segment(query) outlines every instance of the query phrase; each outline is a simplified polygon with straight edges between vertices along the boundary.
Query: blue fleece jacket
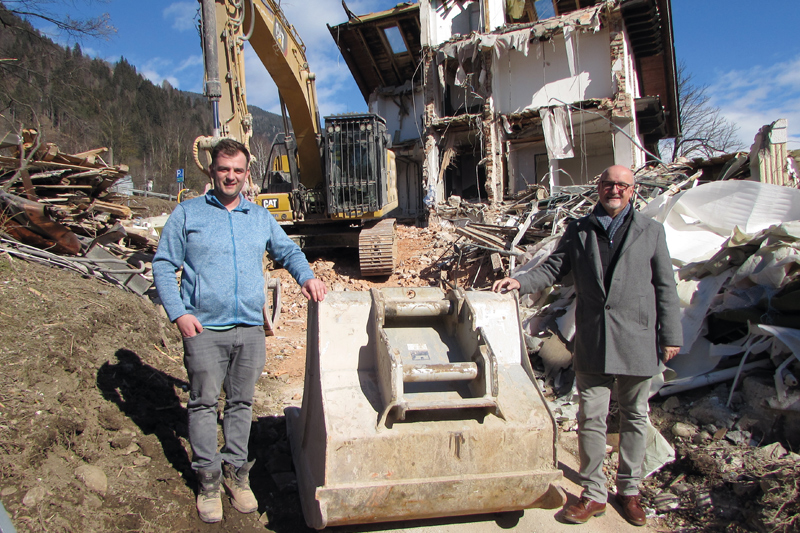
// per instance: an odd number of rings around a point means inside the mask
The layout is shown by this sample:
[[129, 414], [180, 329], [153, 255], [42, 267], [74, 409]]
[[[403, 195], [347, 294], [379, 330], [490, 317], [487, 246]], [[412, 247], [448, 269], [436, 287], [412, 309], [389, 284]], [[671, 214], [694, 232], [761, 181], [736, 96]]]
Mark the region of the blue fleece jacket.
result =
[[[205, 196], [179, 203], [165, 225], [153, 263], [153, 273], [158, 293], [170, 320], [174, 320], [187, 313], [194, 315], [203, 326], [262, 325], [264, 321], [262, 311], [265, 302], [262, 257], [265, 250], [285, 267], [300, 285], [314, 277], [303, 252], [285, 233], [268, 210], [248, 201], [240, 194], [240, 204], [229, 212], [210, 191]], [[183, 266], [180, 289], [176, 280], [176, 271]]]

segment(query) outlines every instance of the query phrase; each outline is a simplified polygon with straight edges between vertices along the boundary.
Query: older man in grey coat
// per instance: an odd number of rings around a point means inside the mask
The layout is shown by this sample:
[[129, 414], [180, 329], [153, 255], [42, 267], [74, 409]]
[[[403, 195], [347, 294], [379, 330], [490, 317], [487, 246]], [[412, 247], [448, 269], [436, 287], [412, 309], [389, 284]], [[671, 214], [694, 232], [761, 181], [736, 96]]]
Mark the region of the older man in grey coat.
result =
[[525, 273], [497, 281], [492, 288], [499, 293], [517, 288], [523, 293], [537, 292], [556, 283], [572, 272], [576, 296], [576, 332], [574, 341], [573, 362], [579, 394], [578, 432], [582, 494], [578, 502], [564, 507], [563, 519], [570, 523], [582, 523], [605, 512], [607, 498], [606, 479], [602, 469], [606, 445], [606, 424], [612, 387], [615, 383], [621, 418], [619, 466], [616, 478], [616, 499], [625, 518], [634, 525], [645, 525], [646, 517], [640, 503], [639, 492], [647, 429], [647, 410], [651, 378], [660, 372], [659, 361], [667, 361], [677, 354], [682, 338], [678, 298], [663, 225], [636, 212], [630, 202], [634, 189], [634, 176], [630, 169], [616, 165], [604, 170], [598, 185], [599, 203], [590, 215], [570, 223], [556, 249], [542, 265]]

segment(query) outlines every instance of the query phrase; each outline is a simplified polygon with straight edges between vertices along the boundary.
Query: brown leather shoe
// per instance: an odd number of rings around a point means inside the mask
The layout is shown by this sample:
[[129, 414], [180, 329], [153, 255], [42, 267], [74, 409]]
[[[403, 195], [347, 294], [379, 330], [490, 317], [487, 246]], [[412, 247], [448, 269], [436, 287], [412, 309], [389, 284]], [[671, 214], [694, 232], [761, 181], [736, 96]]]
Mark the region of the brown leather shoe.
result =
[[641, 505], [640, 499], [640, 495], [626, 496], [617, 493], [616, 500], [621, 508], [621, 514], [630, 524], [637, 526], [644, 526], [646, 523], [646, 514]]
[[606, 504], [597, 502], [585, 497], [581, 497], [576, 503], [565, 507], [563, 514], [563, 519], [568, 522], [575, 524], [582, 524], [587, 522], [592, 516], [600, 516], [604, 514], [606, 509]]

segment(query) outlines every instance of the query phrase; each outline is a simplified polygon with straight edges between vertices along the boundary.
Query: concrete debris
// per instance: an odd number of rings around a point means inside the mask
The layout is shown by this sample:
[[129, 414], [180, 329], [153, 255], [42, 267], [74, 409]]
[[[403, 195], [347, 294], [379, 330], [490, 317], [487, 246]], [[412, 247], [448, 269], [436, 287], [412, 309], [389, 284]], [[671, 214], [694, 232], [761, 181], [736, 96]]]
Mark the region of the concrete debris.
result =
[[106, 493], [108, 486], [107, 476], [102, 469], [96, 466], [87, 464], [83, 464], [75, 469], [75, 476], [84, 483], [89, 490], [102, 494]]
[[48, 494], [46, 489], [41, 486], [36, 486], [27, 491], [22, 501], [23, 505], [27, 507], [35, 507], [45, 499]]
[[699, 429], [694, 425], [681, 422], [677, 422], [671, 429], [672, 433], [677, 437], [690, 438], [694, 436]]
[[0, 249], [16, 257], [74, 270], [126, 288], [141, 295], [151, 286], [151, 281], [142, 275], [148, 269], [143, 262], [156, 250], [158, 238], [149, 228], [136, 224], [132, 209], [123, 203], [123, 197], [111, 191], [111, 187], [129, 171], [126, 165], [110, 166], [100, 156], [108, 149], [102, 148], [76, 154], [63, 153], [55, 144], [42, 142], [41, 135], [35, 130], [24, 130], [21, 136], [7, 135], [2, 142], [3, 153], [0, 157], [0, 223], [3, 227]]

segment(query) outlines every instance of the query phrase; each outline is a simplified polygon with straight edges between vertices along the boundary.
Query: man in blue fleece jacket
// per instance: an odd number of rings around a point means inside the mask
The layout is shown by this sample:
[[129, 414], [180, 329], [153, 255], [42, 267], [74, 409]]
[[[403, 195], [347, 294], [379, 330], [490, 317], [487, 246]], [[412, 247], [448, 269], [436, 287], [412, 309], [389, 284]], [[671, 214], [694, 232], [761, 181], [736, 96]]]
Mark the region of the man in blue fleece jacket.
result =
[[[204, 522], [217, 522], [222, 519], [221, 482], [230, 494], [233, 506], [242, 513], [254, 512], [259, 506], [249, 486], [249, 472], [255, 461], [247, 462], [254, 390], [266, 362], [263, 308], [265, 302], [262, 257], [265, 250], [286, 268], [302, 288], [302, 294], [311, 301], [322, 301], [327, 293], [325, 284], [315, 277], [302, 251], [285, 233], [267, 210], [245, 199], [241, 192], [248, 180], [250, 155], [243, 144], [225, 138], [213, 149], [210, 170], [214, 188], [203, 196], [179, 204], [166, 223], [152, 264], [157, 289], [169, 318], [175, 323], [183, 336], [184, 358], [191, 389], [188, 405], [189, 439], [193, 453], [192, 466], [200, 480], [196, 506], [200, 517]], [[223, 423], [224, 446], [219, 451], [217, 445], [217, 403], [222, 386], [226, 394]], [[176, 280], [176, 272], [182, 268], [180, 289]]]

